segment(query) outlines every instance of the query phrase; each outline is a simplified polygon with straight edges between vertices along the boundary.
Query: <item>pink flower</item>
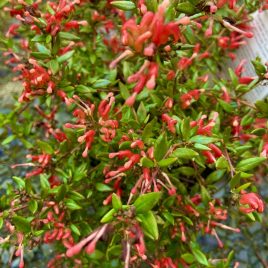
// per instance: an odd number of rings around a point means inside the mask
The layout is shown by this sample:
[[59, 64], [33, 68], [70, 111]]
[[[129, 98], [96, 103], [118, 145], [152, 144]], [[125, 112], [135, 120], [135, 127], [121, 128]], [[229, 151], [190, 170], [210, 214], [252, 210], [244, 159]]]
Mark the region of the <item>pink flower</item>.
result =
[[240, 198], [239, 203], [245, 206], [240, 207], [240, 211], [244, 213], [250, 213], [256, 211], [260, 213], [262, 213], [264, 210], [264, 203], [263, 201], [258, 194], [254, 193], [243, 193]]

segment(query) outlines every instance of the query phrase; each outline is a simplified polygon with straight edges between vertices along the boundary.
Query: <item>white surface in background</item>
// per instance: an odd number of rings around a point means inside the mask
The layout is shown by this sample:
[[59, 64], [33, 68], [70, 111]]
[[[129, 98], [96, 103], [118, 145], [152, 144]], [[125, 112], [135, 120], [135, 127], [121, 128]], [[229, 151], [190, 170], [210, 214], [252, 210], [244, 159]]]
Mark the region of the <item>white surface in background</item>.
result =
[[[263, 63], [268, 62], [268, 11], [260, 12], [256, 11], [253, 15], [253, 20], [250, 24], [253, 28], [254, 37], [246, 40], [248, 44], [238, 49], [237, 53], [237, 58], [232, 64], [233, 67], [236, 67], [242, 59], [246, 59], [247, 63], [245, 66], [245, 70], [241, 76], [256, 76], [253, 65], [251, 64], [251, 60], [253, 60], [257, 57], [260, 57]], [[263, 85], [257, 87], [253, 90], [246, 94], [245, 97], [249, 102], [254, 103], [258, 100], [263, 99], [268, 96], [268, 86], [261, 86]]]

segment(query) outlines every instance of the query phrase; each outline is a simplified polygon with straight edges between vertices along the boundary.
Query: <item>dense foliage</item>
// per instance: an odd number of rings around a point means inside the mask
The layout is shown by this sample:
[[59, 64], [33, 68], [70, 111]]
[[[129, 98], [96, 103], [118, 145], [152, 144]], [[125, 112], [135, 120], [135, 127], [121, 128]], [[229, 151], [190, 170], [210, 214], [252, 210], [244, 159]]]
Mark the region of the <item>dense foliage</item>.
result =
[[[10, 15], [11, 21], [0, 40], [5, 62], [14, 72], [14, 80], [22, 81], [23, 89], [13, 110], [8, 114], [0, 114], [0, 121], [3, 150], [11, 150], [14, 142], [20, 143], [24, 156], [9, 166], [18, 174], [0, 197], [2, 236], [0, 243], [3, 248], [13, 248], [10, 259], [20, 257], [19, 268], [24, 267], [24, 253], [42, 244], [52, 244], [54, 253], [47, 267], [151, 267], [155, 268], [196, 267], [239, 267], [235, 254], [235, 248], [227, 238], [248, 228], [253, 221], [261, 222], [265, 204], [257, 189], [258, 183], [267, 172], [268, 140], [268, 101], [258, 101], [255, 105], [242, 98], [245, 94], [268, 79], [267, 67], [259, 58], [252, 62], [257, 73], [253, 77], [243, 76], [244, 65], [250, 63], [243, 60], [234, 70], [227, 67], [227, 62], [235, 59], [235, 50], [247, 44], [248, 38], [254, 38], [249, 24], [251, 11], [268, 9], [268, 1], [198, 0], [173, 0], [105, 1], [67, 0], [53, 1], [12, 0], [1, 2], [2, 16]], [[214, 237], [219, 249], [205, 254], [197, 241], [204, 236]], [[222, 229], [228, 233], [221, 240]]]

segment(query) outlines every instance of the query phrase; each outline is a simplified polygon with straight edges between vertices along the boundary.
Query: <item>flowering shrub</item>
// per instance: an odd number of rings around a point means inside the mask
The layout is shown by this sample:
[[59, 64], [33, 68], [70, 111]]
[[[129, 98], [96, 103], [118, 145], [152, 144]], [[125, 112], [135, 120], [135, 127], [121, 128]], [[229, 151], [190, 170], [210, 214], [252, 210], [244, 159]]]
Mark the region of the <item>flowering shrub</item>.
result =
[[[22, 82], [23, 90], [13, 111], [7, 115], [1, 115], [1, 127], [8, 133], [1, 143], [5, 148], [14, 140], [20, 141], [28, 152], [20, 163], [12, 163], [11, 168], [20, 171], [21, 175], [12, 177], [14, 181], [0, 198], [2, 237], [0, 242], [4, 247], [15, 246], [14, 255], [20, 258], [19, 268], [24, 267], [24, 253], [41, 244], [53, 244], [54, 256], [46, 266], [51, 267], [140, 267], [166, 268], [183, 267], [239, 267], [233, 249], [226, 247], [220, 236], [221, 230], [238, 233], [253, 221], [261, 221], [265, 203], [257, 191], [258, 177], [266, 175], [268, 150], [267, 101], [258, 101], [254, 106], [242, 97], [268, 78], [267, 67], [259, 58], [252, 62], [257, 74], [251, 78], [243, 75], [244, 65], [249, 63], [242, 61], [235, 70], [226, 67], [226, 61], [235, 59], [235, 49], [247, 44], [247, 39], [253, 37], [249, 22], [249, 11], [268, 8], [268, 1], [246, 1], [239, 4], [234, 0], [205, 1], [201, 0], [100, 1], [68, 0], [52, 1], [10, 0], [1, 2], [2, 10], [12, 16], [12, 23], [1, 40], [7, 65], [13, 70], [15, 79]], [[214, 237], [222, 254], [204, 253], [197, 240], [204, 235]], [[228, 78], [223, 78], [222, 72], [228, 73]]]

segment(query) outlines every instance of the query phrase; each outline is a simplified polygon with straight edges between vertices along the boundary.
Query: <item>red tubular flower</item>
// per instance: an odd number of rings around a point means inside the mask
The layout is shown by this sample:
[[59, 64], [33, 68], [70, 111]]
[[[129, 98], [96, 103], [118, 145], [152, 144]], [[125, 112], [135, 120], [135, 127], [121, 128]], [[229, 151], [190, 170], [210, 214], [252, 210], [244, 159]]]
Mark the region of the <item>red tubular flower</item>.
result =
[[241, 212], [246, 213], [250, 213], [256, 211], [260, 213], [262, 213], [264, 210], [264, 203], [263, 201], [258, 194], [254, 193], [245, 193], [241, 195], [239, 202], [243, 206], [239, 208]]
[[222, 151], [219, 149], [221, 148], [219, 148], [215, 145], [214, 144], [210, 144], [209, 147], [213, 152], [216, 158], [223, 156], [222, 155]]
[[204, 89], [195, 89], [193, 90], [192, 90], [182, 95], [181, 94], [180, 100], [182, 104], [182, 108], [185, 109], [187, 109], [195, 99], [196, 102], [200, 97], [200, 93], [204, 91]]
[[216, 159], [214, 155], [209, 151], [202, 151], [202, 154], [206, 157], [207, 161], [208, 164], [212, 164], [216, 162]]
[[165, 8], [169, 5], [169, 1], [164, 1], [159, 7], [157, 12], [155, 13], [145, 10], [146, 5], [140, 4], [143, 8], [143, 16], [140, 25], [136, 24], [136, 21], [132, 18], [125, 22], [122, 28], [122, 42], [124, 45], [132, 47], [136, 52], [141, 53], [148, 54], [152, 56], [155, 50], [154, 48], [163, 45], [167, 43], [171, 36], [176, 43], [180, 37], [180, 32], [178, 24], [189, 24], [190, 20], [183, 18], [176, 22], [164, 23], [164, 14]]
[[176, 132], [176, 130], [175, 125], [177, 124], [177, 120], [173, 119], [167, 114], [162, 114], [162, 121], [166, 123], [167, 123], [167, 124], [169, 131], [173, 133], [174, 135]]
[[90, 130], [88, 131], [83, 135], [78, 138], [78, 142], [81, 143], [87, 142], [86, 143], [86, 147], [83, 153], [82, 154], [83, 157], [87, 157], [88, 153], [88, 151], [91, 147], [91, 145], [93, 142], [95, 134], [95, 131], [94, 130]]
[[109, 93], [106, 98], [107, 99], [102, 100], [99, 105], [98, 107], [98, 111], [99, 115], [105, 119], [107, 119], [109, 113], [112, 105], [115, 101], [115, 98], [113, 97], [113, 93]]

